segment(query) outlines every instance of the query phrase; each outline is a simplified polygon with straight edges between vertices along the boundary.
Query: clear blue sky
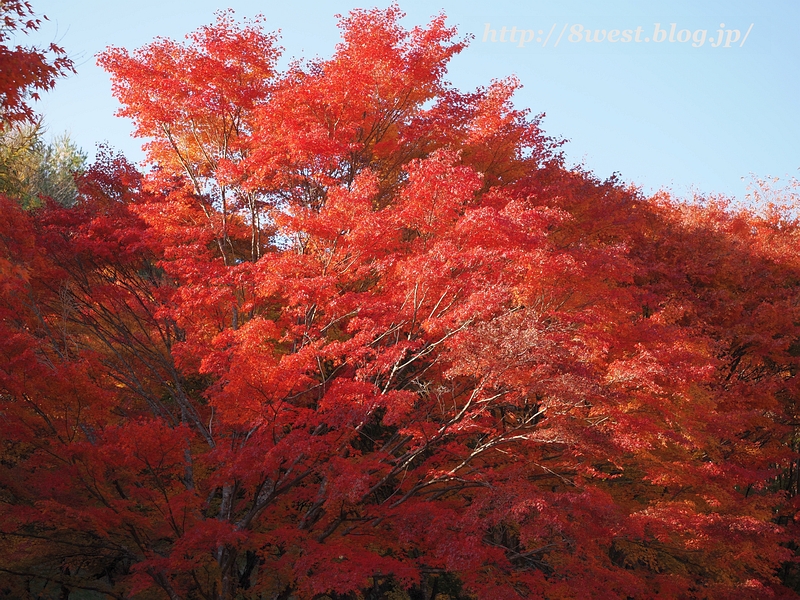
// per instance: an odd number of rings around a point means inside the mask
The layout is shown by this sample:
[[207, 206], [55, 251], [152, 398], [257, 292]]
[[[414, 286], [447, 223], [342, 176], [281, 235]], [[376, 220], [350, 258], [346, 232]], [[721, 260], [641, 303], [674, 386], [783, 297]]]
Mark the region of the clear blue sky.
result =
[[[693, 192], [744, 197], [750, 174], [787, 178], [800, 175], [800, 34], [800, 3], [793, 0], [645, 2], [641, 1], [471, 0], [400, 1], [407, 27], [425, 23], [442, 9], [461, 33], [475, 36], [469, 48], [451, 62], [448, 79], [463, 91], [515, 73], [525, 87], [516, 96], [516, 105], [546, 115], [543, 128], [552, 136], [567, 139], [566, 152], [570, 165], [581, 164], [603, 179], [616, 172], [648, 193], [663, 188], [687, 197]], [[141, 141], [130, 137], [130, 122], [113, 116], [118, 106], [111, 95], [108, 77], [95, 64], [95, 55], [109, 44], [135, 50], [158, 36], [182, 39], [185, 34], [214, 20], [213, 11], [232, 7], [240, 17], [264, 14], [269, 31], [280, 29], [286, 59], [330, 55], [338, 39], [335, 14], [373, 5], [349, 1], [265, 0], [32, 0], [34, 10], [49, 17], [39, 33], [24, 42], [40, 44], [53, 41], [62, 45], [76, 62], [78, 74], [62, 81], [37, 105], [51, 134], [66, 132], [92, 157], [96, 144], [105, 140], [135, 161], [142, 160]]]

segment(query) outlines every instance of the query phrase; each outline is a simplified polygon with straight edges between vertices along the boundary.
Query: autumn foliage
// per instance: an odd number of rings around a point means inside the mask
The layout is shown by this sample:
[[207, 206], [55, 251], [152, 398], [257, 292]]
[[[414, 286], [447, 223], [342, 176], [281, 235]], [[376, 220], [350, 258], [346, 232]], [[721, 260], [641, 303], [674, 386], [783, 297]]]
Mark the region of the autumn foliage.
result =
[[556, 143], [511, 102], [515, 79], [464, 94], [445, 82], [447, 62], [465, 46], [442, 16], [407, 32], [395, 7], [356, 11], [339, 20], [343, 38], [331, 58], [276, 68], [280, 48], [258, 21], [238, 24], [228, 12], [181, 43], [162, 39], [134, 52], [111, 47], [99, 58], [147, 151], [151, 169], [145, 174], [109, 151], [80, 179], [78, 204], [23, 211], [11, 197], [0, 200], [0, 596], [66, 598], [73, 591], [113, 598], [289, 599], [732, 598], [796, 597], [797, 409], [800, 344], [800, 225], [791, 206], [735, 209], [719, 198], [684, 204], [664, 194], [645, 199], [636, 189], [565, 166]]
[[52, 42], [47, 49], [18, 45], [10, 46], [6, 43], [16, 35], [26, 35], [39, 29], [42, 20], [36, 16], [27, 0], [1, 0], [0, 5], [0, 130], [4, 129], [10, 124], [33, 120], [34, 114], [28, 102], [32, 99], [38, 99], [39, 92], [54, 88], [56, 79], [74, 70], [73, 64], [62, 48]]

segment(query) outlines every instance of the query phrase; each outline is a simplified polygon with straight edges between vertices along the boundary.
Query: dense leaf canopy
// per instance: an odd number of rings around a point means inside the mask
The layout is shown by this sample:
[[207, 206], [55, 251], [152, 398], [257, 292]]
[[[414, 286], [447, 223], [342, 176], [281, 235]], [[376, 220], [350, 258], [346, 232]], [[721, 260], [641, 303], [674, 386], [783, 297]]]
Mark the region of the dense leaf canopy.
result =
[[126, 115], [145, 139], [151, 169], [145, 174], [109, 151], [80, 177], [78, 202], [24, 211], [14, 198], [0, 196], [0, 371], [0, 596], [66, 598], [73, 591], [113, 598], [392, 598], [795, 598], [796, 572], [792, 566], [798, 484], [796, 423], [800, 345], [800, 226], [789, 205], [736, 210], [721, 198], [682, 204], [664, 193], [647, 199], [634, 188], [565, 166], [556, 143], [541, 132], [538, 119], [512, 107], [515, 79], [464, 94], [445, 82], [447, 62], [465, 46], [441, 16], [408, 32], [400, 25], [400, 10], [357, 10], [340, 19], [342, 38], [332, 57], [277, 70], [278, 42], [255, 21], [238, 24], [228, 12], [181, 43], [161, 38], [134, 52], [112, 48], [100, 56]]

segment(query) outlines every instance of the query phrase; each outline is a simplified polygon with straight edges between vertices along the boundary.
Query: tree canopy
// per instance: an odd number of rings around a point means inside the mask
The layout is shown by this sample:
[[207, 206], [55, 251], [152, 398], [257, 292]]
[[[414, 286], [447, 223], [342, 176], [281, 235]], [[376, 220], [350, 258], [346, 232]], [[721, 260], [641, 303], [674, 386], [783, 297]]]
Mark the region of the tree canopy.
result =
[[425, 27], [403, 28], [397, 5], [341, 16], [342, 40], [331, 57], [276, 69], [280, 49], [258, 20], [238, 23], [229, 11], [180, 42], [160, 38], [135, 52], [110, 47], [98, 60], [111, 73], [114, 92], [145, 143], [150, 169], [144, 173], [108, 150], [78, 178], [76, 203], [24, 210], [14, 197], [0, 196], [0, 592], [8, 597], [226, 599], [794, 598], [799, 584], [794, 562], [798, 485], [797, 375], [800, 364], [800, 223], [789, 205], [736, 208], [722, 198], [687, 204], [662, 193], [647, 199], [634, 187], [568, 167], [538, 118], [513, 106], [514, 78], [464, 93], [445, 81], [447, 62], [466, 46], [440, 14]]
[[34, 114], [29, 104], [30, 99], [38, 99], [39, 92], [52, 89], [57, 78], [75, 70], [73, 64], [62, 48], [52, 43], [45, 49], [20, 45], [10, 46], [6, 43], [19, 34], [25, 35], [38, 30], [41, 20], [34, 13], [28, 0], [3, 0], [0, 4], [0, 91], [0, 130], [5, 129], [9, 124], [33, 120]]

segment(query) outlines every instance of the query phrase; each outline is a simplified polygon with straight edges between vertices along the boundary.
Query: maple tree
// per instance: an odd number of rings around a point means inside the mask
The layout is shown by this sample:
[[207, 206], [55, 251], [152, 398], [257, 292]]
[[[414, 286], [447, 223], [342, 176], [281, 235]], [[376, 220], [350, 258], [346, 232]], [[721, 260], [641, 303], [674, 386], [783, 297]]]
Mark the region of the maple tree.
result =
[[39, 92], [52, 89], [57, 78], [74, 71], [73, 64], [63, 49], [52, 43], [45, 49], [29, 46], [11, 46], [7, 43], [19, 34], [28, 35], [39, 29], [41, 21], [34, 13], [29, 3], [23, 0], [4, 0], [0, 5], [0, 108], [0, 192], [16, 197], [25, 204], [36, 204], [40, 193], [58, 197], [63, 202], [72, 201], [75, 192], [70, 170], [79, 169], [84, 158], [66, 137], [53, 144], [46, 145], [41, 138], [41, 120], [37, 119], [30, 105], [30, 101], [39, 99]]
[[[247, 208], [251, 223], [251, 258], [259, 258], [262, 247], [259, 202], [259, 196], [242, 185], [243, 175], [237, 167], [248, 156], [254, 108], [269, 95], [276, 60], [279, 54], [274, 35], [265, 35], [260, 28], [258, 19], [240, 28], [236, 26], [231, 12], [219, 14], [215, 25], [202, 28], [189, 37], [189, 44], [180, 44], [168, 39], [160, 39], [131, 55], [125, 49], [111, 48], [100, 57], [99, 63], [114, 74], [113, 90], [124, 106], [119, 115], [133, 118], [136, 124], [135, 135], [152, 139], [145, 145], [151, 160], [170, 173], [181, 173], [191, 181], [193, 190], [215, 235], [225, 262], [235, 262], [242, 252], [232, 246], [228, 220], [237, 209]], [[146, 86], [139, 85], [143, 77], [150, 83]]]
[[800, 330], [796, 247], [800, 224], [789, 208], [735, 209], [720, 199], [686, 205], [664, 194], [648, 199], [632, 188], [566, 167], [556, 142], [510, 100], [519, 83], [511, 78], [465, 94], [445, 82], [447, 62], [466, 46], [442, 16], [407, 32], [395, 5], [383, 10], [358, 10], [341, 19], [342, 41], [332, 57], [276, 70], [277, 38], [226, 13], [181, 44], [162, 39], [133, 53], [111, 48], [99, 60], [112, 74], [115, 93], [147, 142], [149, 174], [108, 151], [78, 179], [78, 203], [23, 211], [15, 200], [0, 195], [0, 502], [0, 573], [7, 575], [0, 592], [13, 597], [68, 597], [73, 589], [113, 598], [700, 598], [795, 597], [792, 566], [798, 491], [796, 402]]
[[0, 86], [0, 129], [5, 129], [9, 124], [33, 120], [34, 114], [28, 103], [30, 99], [38, 99], [38, 92], [52, 89], [57, 78], [75, 70], [73, 64], [62, 48], [53, 43], [46, 49], [16, 45], [10, 48], [6, 43], [16, 33], [28, 34], [39, 29], [41, 19], [36, 17], [29, 2], [25, 0], [4, 0], [0, 5]]

